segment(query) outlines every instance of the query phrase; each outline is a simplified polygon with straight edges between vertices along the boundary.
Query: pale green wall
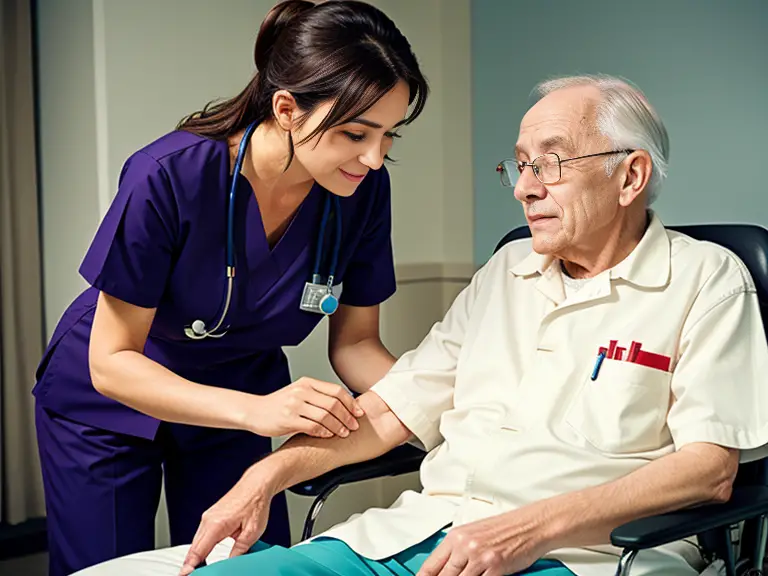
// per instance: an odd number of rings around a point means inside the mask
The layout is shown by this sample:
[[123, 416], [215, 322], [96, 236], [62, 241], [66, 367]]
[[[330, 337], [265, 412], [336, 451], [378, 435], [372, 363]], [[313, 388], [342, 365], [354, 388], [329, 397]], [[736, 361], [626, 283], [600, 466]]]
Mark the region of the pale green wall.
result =
[[762, 0], [646, 0], [639, 2], [602, 0], [472, 0], [473, 123], [475, 218], [475, 262], [484, 263], [499, 238], [510, 228], [524, 223], [521, 209], [509, 190], [501, 187], [494, 169], [499, 159], [511, 156], [520, 120], [529, 104], [529, 92], [537, 82], [552, 75], [599, 72], [623, 76], [638, 84], [663, 117], [670, 135], [671, 157], [670, 175], [655, 208], [666, 224], [721, 221], [752, 222], [768, 226], [768, 1]]

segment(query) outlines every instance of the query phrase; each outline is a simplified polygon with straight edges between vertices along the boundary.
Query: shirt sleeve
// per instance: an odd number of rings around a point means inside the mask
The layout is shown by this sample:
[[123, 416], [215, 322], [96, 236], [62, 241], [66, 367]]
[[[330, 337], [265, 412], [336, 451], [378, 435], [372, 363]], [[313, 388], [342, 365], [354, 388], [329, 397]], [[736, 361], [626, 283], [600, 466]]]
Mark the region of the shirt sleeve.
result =
[[693, 318], [682, 334], [679, 360], [672, 378], [673, 403], [668, 414], [667, 423], [677, 449], [689, 443], [704, 442], [741, 450], [742, 463], [765, 457], [768, 443], [768, 387], [764, 381], [768, 370], [768, 348], [757, 295], [750, 278], [738, 279], [747, 274], [745, 269], [731, 274], [741, 286], [727, 287], [734, 282], [712, 282], [726, 285], [726, 291], [719, 290], [717, 298], [708, 298], [715, 286], [705, 286], [699, 299], [707, 303], [703, 311], [693, 314]]
[[395, 293], [396, 286], [391, 235], [392, 224], [391, 219], [391, 191], [390, 178], [386, 168], [382, 167], [379, 171], [379, 176], [374, 200], [371, 213], [361, 239], [349, 263], [343, 279], [344, 287], [340, 301], [344, 304], [354, 306], [372, 306], [382, 303]]
[[80, 273], [93, 287], [123, 301], [145, 308], [157, 307], [164, 292], [171, 269], [179, 220], [177, 206], [166, 172], [156, 160], [144, 153], [138, 152], [127, 160], [121, 173], [117, 193], [98, 229], [80, 267]]
[[470, 283], [457, 297], [441, 322], [436, 323], [418, 347], [402, 356], [382, 379], [371, 388], [414, 435], [426, 450], [432, 450], [444, 440], [440, 430], [440, 419], [443, 414], [453, 408], [456, 372], [460, 354], [465, 338], [472, 310], [477, 298], [482, 279], [489, 265], [477, 272]]

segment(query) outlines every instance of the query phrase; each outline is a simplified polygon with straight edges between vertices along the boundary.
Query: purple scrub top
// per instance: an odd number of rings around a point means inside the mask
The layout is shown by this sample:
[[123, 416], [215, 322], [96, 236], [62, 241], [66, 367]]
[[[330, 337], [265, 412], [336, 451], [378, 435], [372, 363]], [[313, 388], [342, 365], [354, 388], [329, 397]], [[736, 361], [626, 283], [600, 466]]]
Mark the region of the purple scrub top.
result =
[[[323, 317], [299, 309], [303, 286], [311, 277], [319, 224], [327, 191], [315, 184], [279, 241], [270, 251], [256, 198], [246, 178], [239, 176], [234, 231], [236, 270], [233, 296], [225, 324], [231, 326], [224, 337], [190, 340], [183, 329], [199, 318], [212, 328], [219, 316], [226, 288], [225, 257], [230, 160], [227, 142], [210, 140], [181, 130], [164, 136], [131, 156], [123, 167], [115, 197], [81, 265], [80, 272], [90, 285], [65, 311], [39, 365], [34, 393], [40, 405], [71, 419], [100, 429], [153, 439], [160, 422], [97, 393], [91, 382], [88, 364], [88, 341], [99, 290], [137, 306], [158, 309], [145, 346], [145, 355], [192, 382], [261, 394], [271, 393], [291, 382], [287, 360], [280, 347], [300, 344]], [[342, 236], [335, 284], [342, 283], [341, 303], [354, 306], [378, 305], [395, 293], [395, 282], [391, 240], [390, 180], [385, 168], [369, 172], [352, 197], [341, 198]], [[330, 260], [333, 233], [327, 228], [325, 254]], [[194, 427], [187, 427], [186, 436], [194, 435]], [[327, 275], [327, 263], [320, 270]]]

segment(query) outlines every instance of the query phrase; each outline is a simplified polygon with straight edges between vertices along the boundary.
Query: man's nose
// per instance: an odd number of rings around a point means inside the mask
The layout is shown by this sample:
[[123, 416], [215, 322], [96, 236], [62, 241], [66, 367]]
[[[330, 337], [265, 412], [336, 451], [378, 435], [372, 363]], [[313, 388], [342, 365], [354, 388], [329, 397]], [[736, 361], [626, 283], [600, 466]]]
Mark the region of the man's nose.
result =
[[538, 180], [533, 171], [533, 167], [529, 166], [525, 166], [519, 177], [514, 189], [514, 196], [521, 202], [528, 202], [535, 200], [542, 199], [547, 193], [544, 185]]

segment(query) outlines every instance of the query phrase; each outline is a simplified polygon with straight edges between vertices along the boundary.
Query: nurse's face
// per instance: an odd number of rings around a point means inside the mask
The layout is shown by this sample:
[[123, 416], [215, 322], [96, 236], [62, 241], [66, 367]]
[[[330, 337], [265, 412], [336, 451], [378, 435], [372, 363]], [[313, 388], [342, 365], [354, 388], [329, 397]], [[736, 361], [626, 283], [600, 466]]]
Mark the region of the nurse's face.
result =
[[[402, 81], [363, 114], [354, 120], [334, 127], [302, 144], [295, 146], [295, 159], [316, 182], [331, 192], [341, 196], [351, 196], [369, 171], [381, 168], [385, 156], [391, 148], [394, 139], [398, 137], [397, 128], [406, 116], [409, 103], [409, 87]], [[318, 126], [330, 111], [332, 101], [319, 106], [300, 128], [292, 130], [293, 142], [300, 142]]]

